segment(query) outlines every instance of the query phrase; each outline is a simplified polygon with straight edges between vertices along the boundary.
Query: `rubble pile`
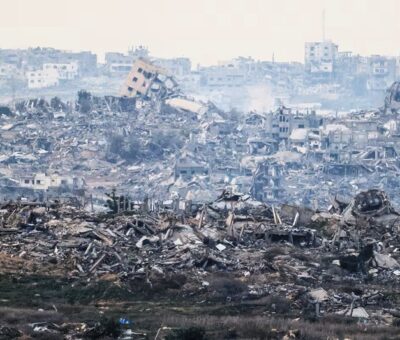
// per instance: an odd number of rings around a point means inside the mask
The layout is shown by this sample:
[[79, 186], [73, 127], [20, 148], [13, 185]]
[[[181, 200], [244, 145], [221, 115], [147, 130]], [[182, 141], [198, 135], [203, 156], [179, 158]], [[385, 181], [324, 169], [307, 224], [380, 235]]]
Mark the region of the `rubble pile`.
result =
[[[384, 192], [372, 190], [357, 195], [342, 212], [307, 212], [298, 207], [292, 207], [293, 219], [289, 213], [290, 209], [269, 206], [248, 196], [224, 192], [217, 200], [181, 214], [165, 209], [152, 210], [144, 206], [115, 213], [93, 213], [63, 203], [11, 202], [1, 205], [0, 252], [3, 273], [26, 274], [39, 272], [64, 276], [75, 279], [105, 280], [128, 285], [138, 281], [150, 287], [158, 280], [172, 274], [182, 274], [186, 279], [182, 284], [183, 292], [217, 297], [225, 290], [214, 290], [213, 282], [217, 273], [229, 273], [246, 288], [229, 293], [229, 299], [254, 299], [266, 296], [278, 296], [288, 301], [294, 314], [304, 316], [310, 313], [318, 317], [331, 314], [356, 317], [362, 319], [373, 319], [375, 323], [387, 322], [399, 312], [397, 302], [389, 299], [387, 295], [395, 293], [400, 281], [400, 245], [398, 216]], [[381, 285], [383, 281], [388, 285], [383, 291]]]
[[[233, 259], [229, 254], [234, 253], [242, 247], [252, 247], [258, 243], [260, 237], [272, 242], [285, 238], [293, 243], [309, 232], [304, 228], [289, 229], [283, 225], [273, 227], [272, 212], [264, 203], [254, 201], [248, 197], [225, 196], [198, 211], [197, 217], [187, 216], [176, 216], [167, 211], [152, 212], [128, 211], [115, 215], [99, 215], [61, 204], [25, 203], [10, 203], [2, 206], [1, 251], [10, 255], [29, 260], [35, 259], [55, 264], [61, 264], [70, 276], [92, 275], [98, 277], [104, 274], [115, 273], [121, 280], [148, 274], [148, 270], [155, 269], [161, 273], [165, 270], [185, 270], [193, 268], [215, 268], [227, 270], [243, 270], [252, 266], [252, 262], [244, 263]], [[227, 210], [230, 205], [234, 210]]]
[[[182, 93], [178, 85], [166, 75], [163, 81], [159, 79], [163, 71], [151, 64], [140, 63], [132, 68], [134, 75], [127, 78], [126, 93], [122, 97], [96, 96], [85, 90], [79, 91], [75, 101], [64, 101], [57, 97], [49, 99], [35, 98], [15, 101], [0, 117], [0, 199], [8, 200], [22, 198], [45, 200], [47, 196], [56, 197], [75, 196], [86, 206], [92, 201], [96, 207], [104, 203], [104, 191], [114, 188], [135, 200], [142, 201], [146, 198], [160, 202], [178, 199], [183, 205], [190, 201], [203, 204], [216, 198], [222, 190], [227, 189], [252, 195], [258, 200], [275, 204], [293, 204], [314, 209], [328, 209], [331, 196], [348, 196], [349, 192], [367, 190], [372, 187], [389, 193], [394, 207], [400, 207], [399, 191], [396, 179], [399, 175], [397, 112], [381, 110], [352, 112], [345, 115], [327, 116], [313, 111], [299, 111], [282, 105], [269, 113], [225, 111], [209, 101], [191, 97]], [[152, 89], [153, 85], [160, 85], [159, 90]]]

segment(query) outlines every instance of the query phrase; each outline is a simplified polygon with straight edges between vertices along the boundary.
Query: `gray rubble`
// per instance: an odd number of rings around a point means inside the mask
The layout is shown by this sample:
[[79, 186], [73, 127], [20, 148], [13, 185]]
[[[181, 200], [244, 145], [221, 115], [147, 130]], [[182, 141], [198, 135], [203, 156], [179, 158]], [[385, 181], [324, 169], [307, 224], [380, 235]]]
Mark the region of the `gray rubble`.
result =
[[[119, 212], [92, 213], [73, 205], [59, 202], [8, 202], [1, 206], [0, 250], [3, 273], [27, 274], [31, 271], [48, 272], [77, 280], [85, 278], [90, 281], [105, 280], [124, 285], [141, 282], [150, 287], [160, 279], [174, 273], [180, 273], [190, 278], [191, 288], [187, 288], [195, 294], [213, 294], [207, 289], [212, 276], [220, 272], [229, 272], [248, 284], [244, 299], [275, 295], [290, 299], [294, 314], [311, 313], [317, 317], [333, 314], [348, 316], [383, 324], [397, 315], [398, 305], [384, 297], [386, 293], [376, 288], [382, 280], [396, 288], [400, 282], [399, 221], [395, 218], [390, 225], [377, 223], [373, 218], [397, 215], [385, 193], [372, 190], [357, 195], [341, 213], [314, 212], [310, 219], [300, 218], [301, 208], [296, 211], [294, 219], [278, 207], [272, 207], [243, 195], [223, 192], [218, 199], [199, 208], [178, 214], [161, 206], [151, 210], [145, 205], [133, 209], [116, 195], [110, 195], [109, 208], [114, 209], [117, 203], [120, 207]], [[356, 285], [355, 291], [347, 293], [335, 289], [335, 285], [345, 281]], [[352, 214], [358, 218], [349, 220], [346, 214]]]

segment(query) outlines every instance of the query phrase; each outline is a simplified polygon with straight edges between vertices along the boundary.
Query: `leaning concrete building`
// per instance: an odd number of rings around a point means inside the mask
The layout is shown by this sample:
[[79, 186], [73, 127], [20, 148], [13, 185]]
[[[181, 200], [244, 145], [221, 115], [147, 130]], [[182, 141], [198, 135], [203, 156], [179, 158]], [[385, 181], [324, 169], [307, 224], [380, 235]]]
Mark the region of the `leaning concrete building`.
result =
[[165, 96], [174, 89], [177, 85], [171, 76], [169, 76], [166, 70], [153, 64], [145, 59], [137, 59], [134, 63], [121, 89], [120, 95], [123, 97], [136, 97], [138, 96], [151, 98], [155, 96]]

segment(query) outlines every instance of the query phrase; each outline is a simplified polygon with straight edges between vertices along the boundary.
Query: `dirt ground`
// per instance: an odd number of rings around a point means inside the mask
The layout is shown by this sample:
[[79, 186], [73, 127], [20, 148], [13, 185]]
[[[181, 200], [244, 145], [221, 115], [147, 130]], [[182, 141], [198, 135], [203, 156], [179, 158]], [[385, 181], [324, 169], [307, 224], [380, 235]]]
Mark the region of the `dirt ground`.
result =
[[[152, 287], [146, 282], [142, 280], [121, 285], [112, 280], [96, 281], [69, 279], [62, 276], [7, 274], [0, 275], [0, 324], [7, 329], [15, 329], [19, 331], [19, 338], [54, 339], [102, 338], [106, 339], [118, 337], [110, 334], [82, 336], [84, 329], [104, 320], [118, 320], [122, 318], [129, 321], [129, 325], [117, 326], [130, 329], [129, 339], [154, 339], [157, 334], [157, 339], [395, 339], [399, 339], [400, 327], [395, 326], [385, 327], [362, 323], [353, 318], [329, 315], [317, 319], [311, 315], [300, 314], [296, 307], [288, 300], [272, 295], [254, 299], [246, 297], [244, 287], [237, 283], [228, 285], [229, 277], [218, 275], [209, 278], [211, 287], [201, 291], [190, 290], [190, 280], [183, 277], [175, 277], [157, 282], [153, 280]], [[13, 337], [1, 335], [0, 339], [10, 339]]]

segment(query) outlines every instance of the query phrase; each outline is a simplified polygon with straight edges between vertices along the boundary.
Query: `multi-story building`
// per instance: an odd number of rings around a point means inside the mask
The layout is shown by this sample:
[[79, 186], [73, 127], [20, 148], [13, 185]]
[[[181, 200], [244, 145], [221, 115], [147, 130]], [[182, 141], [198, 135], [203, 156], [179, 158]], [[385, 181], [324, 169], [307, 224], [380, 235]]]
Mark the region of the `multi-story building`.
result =
[[0, 49], [0, 63], [2, 62], [15, 65], [24, 72], [30, 69], [41, 69], [45, 63], [62, 64], [68, 64], [72, 62], [78, 63], [79, 75], [86, 75], [95, 74], [97, 69], [97, 55], [88, 51], [76, 52], [64, 51], [51, 48], [30, 48], [28, 49]]
[[180, 78], [179, 79], [179, 84], [184, 90], [191, 91], [195, 91], [200, 85], [201, 80], [201, 76], [200, 72], [196, 71], [192, 71], [187, 75]]
[[335, 70], [335, 63], [338, 56], [338, 46], [331, 41], [325, 41], [321, 42], [305, 42], [305, 67], [306, 71], [310, 73], [323, 74], [332, 74]]
[[79, 75], [92, 75], [97, 73], [97, 55], [89, 51], [84, 51], [80, 52], [73, 52], [65, 53], [64, 55], [65, 61], [63, 62], [67, 62], [76, 61], [78, 65]]
[[148, 49], [142, 46], [138, 46], [140, 47], [133, 48], [128, 51], [128, 54], [117, 52], [107, 52], [105, 55], [106, 68], [109, 73], [113, 74], [117, 74], [126, 73], [130, 71], [134, 62], [140, 58], [148, 58], [149, 54]]
[[133, 63], [133, 59], [131, 56], [118, 52], [107, 52], [105, 55], [106, 68], [108, 72], [113, 73], [124, 73], [129, 72], [131, 68]]
[[79, 71], [78, 63], [75, 61], [68, 63], [47, 63], [43, 65], [43, 70], [46, 71], [52, 69], [52, 70], [56, 70], [58, 73], [58, 78], [64, 80], [70, 80], [74, 79], [78, 77], [78, 69]]
[[231, 64], [226, 65], [206, 67], [200, 70], [201, 76], [201, 85], [213, 88], [220, 88], [241, 87], [245, 83], [246, 77], [246, 72], [243, 70]]
[[368, 60], [368, 72], [369, 77], [367, 83], [367, 88], [370, 90], [374, 90], [385, 91], [393, 82], [396, 78], [396, 59], [394, 58], [376, 55], [372, 55]]
[[44, 70], [30, 71], [26, 73], [27, 80], [29, 89], [37, 89], [50, 87], [59, 85], [59, 74], [57, 70], [55, 69], [46, 69], [48, 70]]
[[170, 74], [179, 79], [189, 75], [191, 72], [191, 62], [189, 58], [172, 58], [170, 59], [157, 59], [153, 62], [157, 65], [167, 70]]
[[270, 136], [276, 140], [281, 141], [287, 141], [289, 137], [294, 129], [300, 129], [311, 128], [315, 129], [319, 127], [322, 123], [321, 118], [316, 115], [315, 110], [310, 113], [306, 113], [292, 112], [292, 109], [284, 107], [280, 107], [279, 109], [274, 112], [267, 115], [266, 129]]
[[53, 174], [49, 175], [44, 173], [38, 173], [29, 176], [25, 176], [20, 178], [19, 183], [21, 187], [30, 188], [36, 190], [47, 190], [52, 187], [56, 188], [59, 187], [64, 187], [72, 189], [80, 189], [84, 187], [85, 183], [82, 178], [66, 176], [61, 176], [57, 174]]
[[146, 60], [138, 59], [131, 67], [131, 69], [121, 89], [120, 95], [124, 97], [134, 97], [138, 96], [147, 97], [151, 97], [154, 95], [162, 95], [162, 92], [167, 92], [177, 86], [176, 83], [167, 73], [164, 69]]

